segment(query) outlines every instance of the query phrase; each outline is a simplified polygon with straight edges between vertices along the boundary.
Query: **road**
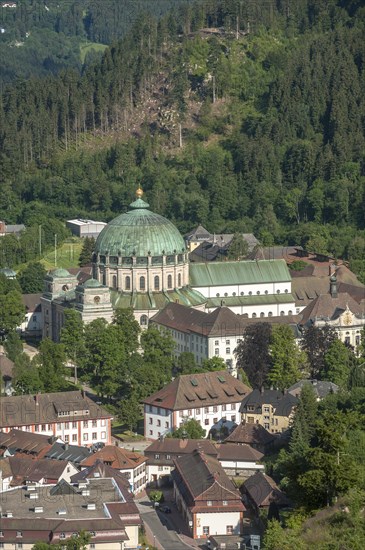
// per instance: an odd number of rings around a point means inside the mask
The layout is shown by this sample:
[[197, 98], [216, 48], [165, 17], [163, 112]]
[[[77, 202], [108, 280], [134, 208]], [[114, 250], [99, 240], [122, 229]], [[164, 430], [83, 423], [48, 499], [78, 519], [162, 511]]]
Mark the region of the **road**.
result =
[[[165, 550], [187, 550], [193, 546], [183, 543], [174, 530], [167, 515], [160, 518], [154, 508], [152, 507], [150, 502], [140, 502], [136, 501], [136, 503], [144, 523], [148, 526], [156, 538], [155, 543], [156, 547], [161, 547]], [[157, 546], [158, 542], [160, 546]]]

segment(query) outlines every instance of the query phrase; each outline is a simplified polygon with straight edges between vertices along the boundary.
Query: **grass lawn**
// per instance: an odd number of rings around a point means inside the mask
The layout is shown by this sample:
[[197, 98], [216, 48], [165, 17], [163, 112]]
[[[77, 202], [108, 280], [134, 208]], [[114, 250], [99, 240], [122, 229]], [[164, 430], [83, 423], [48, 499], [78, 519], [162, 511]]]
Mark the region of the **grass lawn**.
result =
[[[79, 257], [82, 247], [82, 239], [75, 239], [71, 242], [66, 242], [61, 245], [57, 250], [57, 267], [66, 269], [74, 267], [78, 267], [78, 263]], [[55, 268], [55, 254], [53, 250], [47, 254], [41, 261], [47, 270]]]
[[93, 50], [97, 52], [103, 52], [108, 46], [103, 44], [91, 42], [82, 42], [80, 45], [80, 58], [82, 63], [84, 63], [85, 59], [86, 56], [89, 51]]

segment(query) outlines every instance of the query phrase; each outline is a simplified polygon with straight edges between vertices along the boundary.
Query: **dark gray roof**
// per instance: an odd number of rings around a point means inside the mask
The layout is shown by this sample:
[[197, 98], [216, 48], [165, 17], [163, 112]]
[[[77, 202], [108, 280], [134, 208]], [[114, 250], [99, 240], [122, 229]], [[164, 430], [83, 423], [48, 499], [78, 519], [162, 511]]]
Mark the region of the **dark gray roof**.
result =
[[308, 384], [311, 385], [317, 398], [321, 399], [330, 393], [337, 393], [340, 387], [332, 382], [326, 381], [322, 381], [313, 379], [311, 380], [305, 379], [299, 381], [293, 385], [288, 389], [288, 393], [289, 393], [298, 397], [299, 396], [304, 385]]
[[275, 438], [275, 436], [271, 434], [265, 428], [259, 424], [252, 424], [243, 422], [225, 439], [224, 443], [231, 443], [246, 444], [258, 446], [262, 447], [269, 444], [273, 442]]
[[244, 482], [242, 490], [248, 494], [257, 507], [264, 506], [269, 506], [270, 502], [275, 502], [279, 505], [286, 505], [289, 503], [286, 496], [279, 488], [271, 477], [261, 472], [258, 472], [251, 476]]
[[76, 464], [80, 464], [86, 457], [90, 455], [90, 449], [86, 447], [81, 447], [81, 446], [65, 444], [66, 443], [55, 442], [49, 450], [45, 455], [45, 458], [48, 458], [58, 460], [66, 460], [72, 462]]
[[274, 407], [274, 414], [277, 416], [289, 416], [292, 411], [293, 407], [297, 405], [298, 399], [290, 393], [284, 393], [278, 390], [261, 390], [255, 389], [243, 399], [240, 408], [240, 412], [247, 413], [247, 406], [253, 406], [256, 408], [251, 412], [254, 414], [260, 414], [262, 405], [269, 404]]

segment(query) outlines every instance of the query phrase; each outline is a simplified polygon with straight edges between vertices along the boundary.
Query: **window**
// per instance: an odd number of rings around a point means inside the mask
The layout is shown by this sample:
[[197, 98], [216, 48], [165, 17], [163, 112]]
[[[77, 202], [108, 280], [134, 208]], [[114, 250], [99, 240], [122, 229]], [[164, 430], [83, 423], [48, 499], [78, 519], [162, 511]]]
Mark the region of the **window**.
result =
[[93, 428], [97, 427], [97, 420], [92, 420], [92, 426]]
[[224, 403], [222, 406], [222, 411], [226, 411], [226, 406]]
[[39, 425], [35, 425], [35, 432], [38, 432], [39, 430]]
[[237, 404], [233, 403], [231, 405], [231, 410], [236, 410], [236, 405]]
[[101, 433], [101, 439], [106, 439], [106, 432], [104, 431], [102, 432]]
[[77, 442], [77, 434], [73, 434], [72, 437], [72, 442]]
[[4, 535], [3, 531], [0, 531], [0, 538], [3, 537], [4, 537]]
[[165, 428], [169, 428], [169, 423], [167, 420], [165, 423]]
[[203, 526], [203, 535], [205, 536], [209, 536], [209, 526]]
[[230, 354], [231, 352], [230, 353], [230, 349], [228, 346], [226, 349], [226, 354]]
[[172, 275], [168, 275], [167, 280], [167, 285], [168, 289], [171, 289], [172, 287]]
[[69, 441], [69, 435], [65, 435], [64, 437], [65, 443], [68, 443]]
[[148, 322], [148, 318], [147, 315], [142, 315], [140, 318], [140, 325], [143, 326], [147, 326]]
[[213, 421], [214, 425], [215, 424], [218, 422], [218, 418], [214, 418]]
[[200, 408], [196, 408], [198, 409], [195, 409], [195, 414], [198, 415], [200, 414]]
[[205, 425], [209, 425], [209, 419], [205, 419], [204, 422]]
[[270, 411], [270, 407], [268, 406], [266, 406], [263, 408], [265, 413], [269, 413]]
[[161, 425], [161, 421], [159, 418], [157, 421], [157, 426], [160, 427]]
[[155, 459], [160, 459], [160, 454], [155, 454]]
[[130, 276], [126, 276], [125, 281], [125, 290], [130, 290], [131, 288], [131, 280]]
[[285, 312], [284, 311], [280, 311], [280, 316], [284, 316], [285, 314]]
[[252, 313], [252, 318], [256, 318], [257, 316], [257, 314], [256, 313]]
[[16, 537], [17, 536], [19, 538], [21, 538], [23, 535], [22, 531], [17, 531]]
[[226, 340], [226, 345], [230, 345], [230, 340]]
[[192, 410], [190, 409], [189, 408], [187, 412], [188, 416], [192, 416]]
[[217, 406], [213, 406], [213, 411], [214, 413], [218, 412], [218, 407]]
[[150, 416], [149, 420], [149, 424], [152, 425], [153, 424], [153, 420]]
[[43, 424], [42, 423], [41, 428], [42, 431], [46, 431], [46, 426], [47, 425]]
[[232, 422], [236, 422], [236, 417], [237, 416], [233, 415], [232, 414], [231, 419]]
[[265, 313], [264, 312], [260, 312], [260, 318], [261, 318], [265, 317]]
[[181, 287], [181, 286], [182, 282], [181, 284], [182, 278], [181, 280], [181, 275], [179, 272], [178, 277], [178, 286]]
[[278, 294], [280, 294], [280, 290], [278, 288], [277, 293]]
[[85, 433], [83, 435], [83, 441], [88, 441], [88, 435], [89, 434]]
[[141, 276], [139, 280], [139, 286], [141, 291], [144, 291], [146, 287], [146, 282], [144, 281], [146, 281], [144, 276]]
[[207, 501], [207, 506], [212, 506], [212, 501], [210, 500]]
[[223, 506], [227, 506], [228, 505], [228, 501], [224, 500], [223, 501]]
[[112, 287], [115, 289], [117, 289], [117, 276], [115, 275], [113, 275], [112, 280]]
[[86, 428], [88, 428], [88, 421], [87, 420], [85, 421], [84, 419], [83, 423], [83, 427]]
[[273, 315], [274, 314], [270, 311], [268, 314], [268, 317], [272, 317]]
[[157, 291], [160, 289], [160, 280], [159, 276], [155, 276], [154, 279], [154, 290]]
[[257, 291], [256, 294], [259, 295], [260, 295], [260, 291]]
[[153, 435], [153, 431], [151, 430], [149, 430], [149, 435]]
[[96, 440], [97, 438], [97, 432], [93, 432], [92, 435], [92, 440]]
[[72, 429], [76, 429], [77, 427], [77, 422], [72, 422]]
[[264, 423], [264, 428], [268, 430], [270, 429], [270, 427], [269, 423]]
[[219, 340], [215, 340], [215, 346], [219, 346]]
[[184, 416], [184, 411], [180, 410], [179, 412], [179, 416], [182, 417]]
[[219, 356], [219, 348], [215, 348], [215, 355], [218, 356]]
[[232, 535], [233, 533], [233, 526], [231, 525], [227, 525], [226, 530], [226, 534], [228, 535]]
[[65, 533], [63, 532], [61, 532], [60, 535], [60, 539], [65, 539], [66, 537]]
[[204, 409], [204, 413], [209, 413], [209, 407], [205, 407]]

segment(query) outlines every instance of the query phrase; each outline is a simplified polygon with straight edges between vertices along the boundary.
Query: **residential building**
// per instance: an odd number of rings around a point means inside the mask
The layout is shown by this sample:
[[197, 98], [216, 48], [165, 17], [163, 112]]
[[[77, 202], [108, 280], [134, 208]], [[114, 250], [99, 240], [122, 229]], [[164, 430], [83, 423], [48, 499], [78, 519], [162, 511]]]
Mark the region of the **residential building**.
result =
[[98, 238], [97, 237], [107, 224], [103, 222], [99, 221], [95, 221], [86, 219], [74, 219], [72, 220], [67, 220], [66, 225], [71, 231], [73, 235], [83, 238], [88, 237]]
[[247, 421], [243, 420], [231, 433], [224, 441], [225, 444], [234, 443], [240, 445], [248, 445], [264, 454], [272, 447], [276, 437], [261, 425], [256, 423], [248, 423]]
[[[234, 236], [234, 233], [228, 234], [210, 234], [203, 226], [199, 225], [199, 226], [185, 235], [184, 238], [187, 244], [190, 253], [194, 252], [194, 257], [193, 262], [197, 256], [197, 261], [213, 261], [217, 259], [222, 259], [227, 253]], [[253, 234], [248, 234], [242, 233], [242, 237], [247, 243], [249, 252], [259, 245], [259, 242]]]
[[244, 496], [244, 500], [245, 504], [253, 509], [258, 516], [261, 509], [264, 509], [268, 510], [271, 504], [275, 503], [277, 507], [282, 507], [290, 505], [289, 500], [283, 492], [279, 488], [273, 479], [269, 476], [262, 472], [258, 472], [246, 480], [241, 487], [241, 491]]
[[202, 450], [205, 455], [213, 456], [217, 458], [218, 454], [216, 447], [210, 440], [205, 439], [199, 440], [186, 439], [164, 438], [162, 437], [150, 443], [152, 444], [144, 450], [144, 454], [147, 460], [147, 479], [148, 483], [153, 483], [160, 486], [170, 482], [171, 478], [171, 472], [174, 467], [174, 460], [179, 457], [192, 454], [197, 449]]
[[22, 294], [22, 301], [25, 307], [25, 318], [21, 325], [17, 328], [20, 329], [21, 333], [29, 336], [40, 337], [42, 334], [43, 321], [42, 316], [41, 302], [41, 298], [42, 294], [38, 293], [39, 294]]
[[146, 464], [147, 458], [138, 453], [124, 449], [114, 445], [107, 445], [98, 451], [89, 455], [81, 463], [81, 468], [86, 468], [91, 466], [98, 461], [117, 470], [122, 473], [129, 482], [131, 490], [135, 495], [145, 489], [147, 481]]
[[137, 508], [123, 482], [116, 477], [107, 478], [89, 478], [72, 485], [63, 480], [56, 485], [46, 485], [39, 487], [29, 486], [25, 492], [23, 488], [16, 488], [3, 493], [6, 505], [1, 514], [1, 544], [5, 550], [17, 548], [31, 549], [37, 541], [61, 545], [82, 530], [91, 533], [89, 548], [104, 550], [119, 550], [136, 549], [138, 545], [138, 531], [141, 521]]
[[336, 393], [339, 391], [339, 386], [332, 382], [312, 379], [304, 379], [297, 382], [287, 389], [288, 393], [295, 396], [299, 398], [302, 390], [303, 386], [309, 384], [312, 388], [318, 402], [329, 394]]
[[227, 443], [223, 444], [217, 444], [216, 447], [218, 454], [217, 459], [226, 473], [230, 477], [247, 477], [252, 475], [258, 471], [264, 471], [265, 467], [260, 462], [264, 455], [259, 451], [246, 444], [240, 445], [232, 443]]
[[241, 405], [239, 410], [242, 416], [242, 420], [250, 424], [259, 424], [272, 433], [280, 433], [285, 431], [289, 428], [296, 406], [298, 402], [298, 398], [290, 394], [286, 391], [282, 392], [278, 390], [255, 389], [250, 394], [243, 398]]
[[56, 439], [56, 437], [47, 435], [43, 435], [39, 433], [34, 433], [13, 428], [8, 431], [0, 431], [0, 455], [5, 457], [9, 456], [13, 456], [18, 453], [20, 453], [24, 456], [29, 456], [32, 458], [41, 458], [52, 446]]
[[245, 509], [238, 491], [226, 474], [217, 459], [204, 453], [197, 449], [193, 454], [182, 456], [174, 460], [175, 467], [172, 473], [174, 492], [174, 498], [178, 509], [183, 519], [188, 526], [193, 538], [207, 538], [211, 535], [236, 535], [242, 533], [243, 527], [243, 516]]
[[53, 461], [45, 458], [37, 459], [26, 456], [18, 455], [0, 459], [0, 471], [5, 467], [11, 474], [6, 483], [3, 484], [2, 491], [15, 487], [33, 484], [34, 485], [56, 484], [62, 479], [70, 483], [71, 476], [78, 472], [77, 468], [69, 461]]
[[222, 417], [234, 422], [238, 421], [239, 415], [238, 411], [243, 398], [253, 390], [223, 370], [218, 371], [179, 376], [165, 387], [144, 400], [144, 419], [145, 437], [152, 439], [156, 439], [179, 428], [188, 419], [195, 418], [208, 433], [212, 426], [218, 422]]
[[21, 430], [55, 437], [66, 443], [73, 443], [79, 445], [90, 446], [99, 441], [109, 444], [111, 443], [111, 425], [112, 415], [94, 402], [82, 391], [63, 392], [5, 397], [1, 399], [0, 408], [0, 430], [6, 433], [13, 429]]

